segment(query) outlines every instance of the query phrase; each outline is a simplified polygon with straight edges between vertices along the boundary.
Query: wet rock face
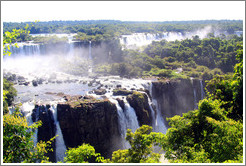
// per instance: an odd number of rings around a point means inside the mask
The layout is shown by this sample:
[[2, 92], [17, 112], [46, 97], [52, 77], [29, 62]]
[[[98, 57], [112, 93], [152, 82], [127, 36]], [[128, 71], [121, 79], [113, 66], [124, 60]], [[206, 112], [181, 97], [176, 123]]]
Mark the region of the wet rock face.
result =
[[[182, 115], [182, 114], [194, 109], [195, 105], [195, 98], [197, 102], [201, 99], [201, 95], [200, 90], [201, 89], [199, 80], [193, 80], [193, 82], [189, 79], [182, 79], [180, 80], [169, 81], [163, 82], [152, 82], [153, 86], [152, 93], [152, 97], [157, 100], [159, 109], [160, 109], [164, 119], [167, 117], [171, 117], [175, 115]], [[195, 91], [196, 97], [194, 94], [194, 89]]]
[[147, 125], [151, 125], [152, 123], [152, 116], [150, 107], [148, 101], [148, 95], [147, 97], [146, 93], [142, 93], [140, 92], [134, 91], [132, 95], [128, 95], [127, 98], [128, 103], [129, 101], [130, 106], [134, 108], [135, 111], [138, 118], [139, 124], [141, 126], [145, 124]]
[[[45, 105], [47, 106], [41, 105], [42, 106], [36, 105], [32, 113], [32, 118], [33, 122], [35, 122], [39, 120], [42, 121], [42, 127], [41, 125], [38, 129], [38, 141], [48, 141], [55, 136], [56, 132], [56, 127], [54, 117], [52, 111], [48, 108], [50, 108], [50, 105]], [[51, 162], [56, 162], [56, 155], [55, 157], [56, 152], [55, 141], [53, 141], [51, 145], [51, 147], [53, 150], [53, 152], [50, 152], [50, 151], [46, 154]]]
[[107, 100], [97, 100], [90, 98], [78, 100], [73, 101], [69, 101], [57, 105], [57, 114], [66, 147], [76, 147], [84, 143], [88, 143], [93, 146], [97, 152], [101, 153], [103, 156], [108, 157], [110, 156], [112, 152], [111, 147], [114, 147], [113, 143], [115, 138], [119, 136], [117, 110], [116, 106]]

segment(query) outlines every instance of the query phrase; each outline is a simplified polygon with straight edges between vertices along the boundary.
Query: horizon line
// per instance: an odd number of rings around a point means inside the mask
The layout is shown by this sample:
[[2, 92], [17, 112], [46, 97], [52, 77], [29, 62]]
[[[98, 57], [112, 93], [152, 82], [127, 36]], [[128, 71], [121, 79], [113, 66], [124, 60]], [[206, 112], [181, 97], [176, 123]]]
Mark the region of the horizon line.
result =
[[69, 22], [82, 21], [107, 21], [124, 22], [147, 22], [151, 23], [152, 22], [152, 23], [156, 22], [160, 23], [165, 22], [184, 22], [195, 21], [193, 22], [200, 21], [243, 21], [243, 19], [204, 19], [198, 20], [200, 19], [194, 20], [173, 20], [159, 21], [150, 21], [146, 20], [146, 21], [128, 20], [123, 20], [107, 19], [90, 19], [86, 20], [49, 20], [43, 21], [45, 20], [41, 21], [37, 20], [31, 21], [3, 21], [3, 23], [22, 23], [39, 22], [66, 22], [71, 21]]

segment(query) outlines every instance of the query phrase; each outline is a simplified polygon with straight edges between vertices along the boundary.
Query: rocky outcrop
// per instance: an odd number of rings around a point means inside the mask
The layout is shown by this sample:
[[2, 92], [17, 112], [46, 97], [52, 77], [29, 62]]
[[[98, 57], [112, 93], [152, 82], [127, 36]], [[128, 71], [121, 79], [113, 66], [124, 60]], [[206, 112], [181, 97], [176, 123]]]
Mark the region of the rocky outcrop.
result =
[[97, 95], [103, 95], [107, 92], [106, 89], [97, 89], [93, 91], [95, 92], [94, 93]]
[[148, 97], [146, 93], [134, 91], [132, 95], [128, 95], [127, 98], [128, 103], [129, 101], [130, 106], [134, 108], [135, 111], [138, 118], [139, 125], [141, 126], [145, 124], [148, 125], [152, 125], [152, 116], [150, 107], [148, 101]]
[[96, 151], [100, 153], [104, 156], [107, 157], [111, 156], [112, 150], [113, 152], [115, 146], [113, 142], [119, 137], [118, 123], [117, 110], [116, 106], [108, 100], [98, 100], [94, 98], [86, 96], [86, 97], [80, 99], [74, 100], [70, 100], [66, 102], [58, 104], [57, 107], [57, 114], [60, 125], [62, 131], [65, 144], [67, 148], [72, 147], [76, 147], [84, 143], [88, 143], [94, 147]]
[[[42, 121], [42, 127], [41, 125], [38, 129], [38, 141], [48, 141], [55, 136], [56, 132], [56, 127], [54, 117], [52, 112], [50, 109], [50, 105], [45, 105], [47, 106], [41, 105], [35, 105], [35, 107], [33, 110], [32, 114], [32, 118], [33, 122], [40, 121], [38, 120]], [[51, 148], [54, 150], [52, 151], [47, 151], [49, 152], [45, 155], [48, 156], [50, 161], [52, 162], [56, 162], [56, 158], [55, 153], [56, 152], [55, 141], [52, 141]]]
[[113, 95], [116, 96], [126, 96], [133, 93], [134, 92], [124, 89], [116, 88], [118, 89], [114, 89], [113, 91]]
[[165, 120], [166, 117], [171, 117], [175, 115], [182, 115], [182, 113], [185, 113], [196, 108], [196, 104], [201, 98], [201, 87], [200, 80], [194, 79], [193, 80], [187, 79], [181, 79], [177, 80], [165, 81], [160, 81], [152, 82], [153, 86], [152, 87], [152, 98], [157, 100], [158, 106]]

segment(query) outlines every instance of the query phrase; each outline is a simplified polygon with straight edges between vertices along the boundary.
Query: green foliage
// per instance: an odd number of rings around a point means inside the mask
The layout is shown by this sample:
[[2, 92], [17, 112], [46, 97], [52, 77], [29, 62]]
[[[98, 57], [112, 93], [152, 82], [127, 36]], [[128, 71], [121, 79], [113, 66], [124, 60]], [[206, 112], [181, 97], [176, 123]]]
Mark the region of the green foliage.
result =
[[35, 146], [32, 139], [35, 130], [40, 126], [41, 126], [41, 122], [34, 123], [33, 125], [29, 126], [28, 127], [28, 122], [27, 122], [25, 117], [21, 117], [18, 109], [12, 114], [7, 114], [3, 116], [3, 162], [6, 163], [18, 163], [23, 162], [27, 163], [44, 162], [48, 162], [48, 157], [45, 157], [44, 154], [47, 153], [46, 147], [47, 148], [51, 145], [51, 141], [55, 140], [54, 139], [54, 138], [47, 142], [40, 142]]
[[67, 37], [62, 37], [60, 38], [55, 35], [50, 36], [47, 37], [39, 36], [33, 38], [34, 43], [50, 44], [65, 43], [69, 40], [68, 39]]
[[167, 132], [167, 141], [161, 144], [163, 148], [166, 152], [165, 157], [169, 159], [172, 162], [190, 162], [188, 163], [197, 162], [224, 162], [228, 160], [239, 160], [238, 155], [242, 154], [243, 142], [243, 127], [242, 123], [227, 118], [225, 111], [221, 106], [221, 101], [209, 99], [205, 99], [199, 102], [198, 110], [191, 111], [183, 114], [183, 117], [177, 116], [168, 119], [170, 127]]
[[229, 117], [234, 119], [235, 120], [242, 120], [243, 116], [243, 54], [242, 47], [238, 46], [239, 50], [238, 51], [237, 58], [240, 62], [235, 65], [234, 70], [235, 72], [233, 76], [228, 75], [222, 76], [218, 76], [212, 79], [207, 85], [208, 92], [210, 93], [211, 98], [220, 100], [222, 103], [222, 107], [226, 110]]
[[11, 82], [6, 80], [7, 79], [3, 79], [3, 88], [4, 90], [3, 97], [7, 102], [10, 106], [11, 105], [13, 101], [15, 96], [17, 95], [17, 91], [16, 90], [13, 86], [13, 82], [12, 84]]
[[98, 162], [102, 162], [102, 161], [106, 162], [106, 160], [99, 154], [101, 153], [96, 153], [94, 147], [88, 144], [84, 144], [84, 142], [82, 145], [77, 147], [78, 148], [71, 148], [66, 151], [66, 157], [64, 158], [64, 162], [69, 163], [81, 163]]
[[11, 32], [7, 31], [4, 32], [3, 37], [3, 55], [9, 55], [10, 57], [11, 53], [10, 50], [11, 48], [9, 47], [13, 46], [17, 47], [19, 46], [15, 43], [14, 45], [11, 44], [17, 41], [17, 38], [21, 36], [21, 35], [25, 35], [25, 34], [27, 35], [31, 32], [29, 31], [28, 30], [29, 26], [28, 23], [25, 27], [25, 30], [24, 28], [22, 29], [12, 29]]
[[157, 137], [154, 136], [158, 134], [159, 133], [152, 133], [151, 135], [152, 127], [145, 125], [144, 125], [139, 128], [134, 133], [129, 129], [127, 130], [126, 139], [130, 143], [131, 147], [130, 149], [120, 150], [113, 152], [112, 156], [112, 160], [109, 162], [118, 163], [145, 163], [149, 162], [154, 163], [159, 162], [160, 154], [156, 153], [153, 152], [153, 144], [157, 142]]
[[109, 73], [115, 75], [120, 75], [122, 77], [126, 77], [141, 76], [141, 72], [142, 72], [140, 68], [132, 66], [131, 64], [125, 63], [115, 63], [111, 65]]
[[[126, 21], [110, 20], [87, 20], [85, 21], [55, 21], [41, 22], [35, 23], [30, 29], [31, 34], [44, 33], [84, 33], [88, 35], [94, 35], [92, 36], [107, 34], [113, 36], [118, 36], [122, 34], [139, 33], [160, 33], [164, 31], [187, 32], [195, 31], [209, 25], [213, 28], [218, 28], [222, 31], [226, 31], [230, 34], [234, 33], [234, 31], [243, 31], [243, 20], [213, 20], [191, 21], [175, 21], [169, 22], [171, 21], [161, 22], [140, 22], [130, 21], [124, 22]], [[10, 31], [13, 29], [24, 29], [27, 23], [17, 23], [3, 22], [4, 31]]]
[[235, 67], [235, 73], [232, 79], [232, 77], [228, 75], [222, 76], [217, 76], [208, 83], [207, 87], [210, 93], [206, 99], [200, 101], [197, 110], [191, 111], [182, 115], [184, 116], [175, 116], [168, 119], [170, 127], [166, 134], [166, 140], [160, 143], [163, 148], [166, 152], [165, 157], [169, 159], [170, 162], [211, 162], [215, 163], [242, 162], [243, 150], [243, 125], [242, 120], [243, 112], [239, 111], [244, 108], [242, 102], [243, 97], [240, 93], [242, 85], [243, 74], [242, 72], [243, 67], [242, 52], [240, 49], [238, 53], [239, 62]]
[[5, 79], [3, 79], [3, 110], [4, 114], [8, 113], [9, 112], [8, 107], [9, 106], [11, 105], [14, 100], [14, 98], [17, 94], [17, 92], [15, 88], [13, 87], [13, 83], [12, 83], [9, 81]]

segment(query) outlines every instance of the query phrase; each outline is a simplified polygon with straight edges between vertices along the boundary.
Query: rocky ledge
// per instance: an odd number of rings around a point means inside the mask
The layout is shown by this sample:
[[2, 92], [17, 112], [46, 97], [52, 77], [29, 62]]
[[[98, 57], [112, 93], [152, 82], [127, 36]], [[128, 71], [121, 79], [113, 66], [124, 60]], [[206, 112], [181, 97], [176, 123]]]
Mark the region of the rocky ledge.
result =
[[96, 152], [100, 152], [103, 156], [107, 157], [111, 156], [112, 152], [118, 146], [114, 142], [118, 139], [119, 135], [117, 110], [116, 106], [106, 99], [104, 100], [99, 100], [89, 96], [80, 97], [66, 97], [67, 101], [63, 103], [57, 104], [57, 117], [62, 131], [65, 144], [67, 148], [71, 147], [76, 147], [84, 143], [88, 143], [95, 147]]
[[[201, 87], [201, 80], [195, 79], [177, 79], [179, 80], [163, 81], [156, 81], [151, 83], [153, 84], [152, 91], [152, 98], [157, 100], [159, 109], [160, 109], [164, 119], [167, 117], [171, 117], [177, 115], [182, 115], [182, 113], [185, 113], [196, 108], [196, 103], [200, 101], [202, 97], [202, 96], [201, 92], [203, 87]], [[168, 125], [167, 122], [166, 125]]]

